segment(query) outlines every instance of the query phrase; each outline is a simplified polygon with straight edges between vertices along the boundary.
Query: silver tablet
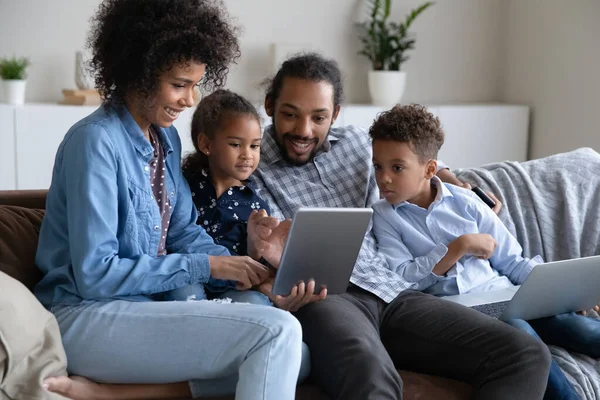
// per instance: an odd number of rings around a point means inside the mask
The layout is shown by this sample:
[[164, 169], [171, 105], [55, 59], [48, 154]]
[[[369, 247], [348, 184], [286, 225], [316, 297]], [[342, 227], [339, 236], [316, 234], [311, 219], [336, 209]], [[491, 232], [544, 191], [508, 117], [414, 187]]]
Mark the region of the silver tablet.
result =
[[319, 292], [321, 288], [326, 287], [329, 294], [342, 293], [346, 291], [350, 277], [371, 219], [372, 208], [300, 208], [294, 216], [292, 224], [284, 249], [272, 292], [277, 295], [288, 295], [294, 285], [302, 281], [307, 283], [311, 279], [315, 281], [315, 293]]

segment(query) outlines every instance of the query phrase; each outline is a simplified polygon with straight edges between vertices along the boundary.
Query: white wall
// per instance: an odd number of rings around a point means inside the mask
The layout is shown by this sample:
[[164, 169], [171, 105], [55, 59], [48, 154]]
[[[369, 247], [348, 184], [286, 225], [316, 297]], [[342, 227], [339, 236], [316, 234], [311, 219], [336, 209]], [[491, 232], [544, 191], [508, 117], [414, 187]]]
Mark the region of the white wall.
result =
[[528, 104], [532, 107], [532, 120], [530, 146], [530, 158], [536, 158], [581, 147], [589, 146], [600, 152], [600, 132], [598, 119], [600, 114], [600, 0], [511, 0], [507, 3], [506, 16], [506, 28], [502, 99], [506, 101]]
[[[600, 72], [600, 0], [439, 0], [415, 21], [413, 30], [417, 36], [417, 47], [404, 67], [409, 75], [404, 101], [431, 104], [504, 101], [531, 105], [532, 109], [532, 133], [530, 143], [530, 156], [534, 158], [587, 145], [600, 151], [600, 135], [597, 131], [596, 115], [600, 109]], [[242, 28], [242, 57], [230, 73], [227, 87], [240, 92], [255, 101], [261, 101], [262, 91], [257, 87], [270, 71], [269, 44], [274, 41], [316, 49], [339, 61], [346, 78], [347, 102], [364, 103], [369, 101], [367, 87], [368, 60], [356, 54], [360, 47], [353, 21], [357, 0], [224, 0], [230, 13]], [[74, 53], [84, 47], [89, 21], [100, 0], [0, 0], [0, 55], [29, 55], [33, 64], [29, 70], [27, 101], [59, 101], [62, 88], [74, 88]], [[411, 9], [420, 4], [422, 0], [394, 0], [393, 16], [399, 20]]]
[[[411, 53], [412, 59], [404, 66], [409, 75], [405, 100], [424, 103], [483, 102], [499, 100], [502, 80], [501, 55], [496, 46], [501, 42], [502, 22], [499, 16], [503, 7], [502, 0], [440, 0], [415, 21], [414, 30], [417, 36], [416, 50]], [[267, 75], [269, 68], [269, 44], [275, 40], [285, 44], [305, 45], [321, 51], [340, 62], [346, 78], [347, 101], [354, 102], [369, 102], [366, 80], [368, 65], [367, 60], [357, 55], [359, 43], [353, 22], [356, 0], [225, 0], [230, 13], [244, 29], [242, 36], [242, 57], [229, 76], [228, 86], [255, 100], [262, 99], [262, 92], [256, 87]], [[33, 63], [29, 71], [27, 101], [58, 101], [62, 97], [61, 89], [74, 87], [74, 53], [84, 45], [90, 18], [100, 0], [0, 0], [0, 55], [28, 55]], [[399, 20], [411, 9], [422, 3], [421, 0], [395, 0], [393, 15]]]

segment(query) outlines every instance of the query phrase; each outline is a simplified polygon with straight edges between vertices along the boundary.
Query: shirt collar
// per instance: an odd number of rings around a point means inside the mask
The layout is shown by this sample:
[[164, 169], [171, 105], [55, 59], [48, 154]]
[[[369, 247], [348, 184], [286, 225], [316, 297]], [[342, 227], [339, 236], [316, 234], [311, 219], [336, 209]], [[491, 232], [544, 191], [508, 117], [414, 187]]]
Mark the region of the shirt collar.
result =
[[[449, 197], [454, 197], [453, 195], [443, 182], [442, 182], [438, 176], [434, 175], [431, 179], [430, 182], [432, 186], [436, 187], [437, 191], [436, 192], [436, 196], [434, 200], [430, 206], [430, 208], [434, 207], [441, 203], [444, 198]], [[417, 205], [404, 201], [396, 205], [392, 205], [393, 209], [395, 210], [403, 206], [415, 206]]]
[[[265, 128], [261, 145], [262, 150], [261, 153], [262, 161], [269, 165], [276, 163], [283, 160], [283, 156], [274, 136], [275, 134], [273, 126], [272, 124]], [[325, 141], [318, 154], [330, 151], [332, 143], [341, 139], [341, 130], [337, 128], [331, 128], [326, 140]]]
[[[204, 167], [195, 173], [190, 176], [193, 179], [200, 183], [200, 182], [211, 187], [214, 191], [214, 186], [210, 177], [210, 172], [208, 168]], [[254, 191], [254, 181], [252, 175], [245, 180], [241, 182], [245, 185], [242, 188], [242, 189], [246, 188]]]
[[[125, 129], [129, 135], [134, 146], [139, 153], [148, 161], [153, 157], [154, 150], [150, 142], [146, 138], [143, 132], [127, 108], [124, 104], [117, 104], [113, 102], [111, 105], [115, 110]], [[157, 132], [160, 142], [166, 154], [170, 154], [173, 150], [172, 144], [164, 128], [154, 125], [153, 124], [153, 129]]]

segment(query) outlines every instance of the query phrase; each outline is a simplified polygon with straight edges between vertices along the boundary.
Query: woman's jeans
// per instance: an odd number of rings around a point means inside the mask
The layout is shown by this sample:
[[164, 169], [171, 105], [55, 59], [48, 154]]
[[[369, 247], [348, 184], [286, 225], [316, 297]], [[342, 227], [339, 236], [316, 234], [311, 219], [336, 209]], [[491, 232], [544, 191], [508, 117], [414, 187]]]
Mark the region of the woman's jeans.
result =
[[[222, 292], [213, 293], [209, 291], [205, 291], [204, 285], [200, 284], [193, 284], [167, 292], [165, 297], [167, 300], [182, 301], [190, 299], [198, 300], [203, 299], [224, 299], [229, 298], [235, 303], [248, 303], [267, 306], [274, 306], [267, 296], [256, 290], [246, 290], [242, 291], [233, 289], [229, 289]], [[298, 383], [302, 382], [309, 376], [311, 366], [310, 353], [307, 345], [303, 341], [302, 346], [302, 359], [300, 371], [298, 378]], [[233, 393], [237, 377], [233, 377], [232, 382], [228, 385], [231, 389], [227, 393]]]
[[298, 320], [289, 313], [276, 308], [244, 304], [223, 304], [205, 301], [191, 301], [133, 302], [117, 300], [108, 302], [86, 301], [78, 305], [55, 305], [52, 310], [59, 324], [68, 361], [68, 372], [106, 383], [163, 383], [188, 381], [193, 397], [225, 394], [235, 392], [238, 399], [294, 399], [302, 350], [301, 340], [302, 332]]
[[[600, 320], [579, 315], [575, 313], [567, 313], [556, 316], [527, 321], [517, 319], [505, 321], [520, 330], [539, 338], [547, 344], [557, 346], [595, 358], [600, 358]], [[557, 364], [553, 361], [551, 366], [547, 389], [544, 398], [545, 400], [558, 399], [580, 399], [573, 387]]]

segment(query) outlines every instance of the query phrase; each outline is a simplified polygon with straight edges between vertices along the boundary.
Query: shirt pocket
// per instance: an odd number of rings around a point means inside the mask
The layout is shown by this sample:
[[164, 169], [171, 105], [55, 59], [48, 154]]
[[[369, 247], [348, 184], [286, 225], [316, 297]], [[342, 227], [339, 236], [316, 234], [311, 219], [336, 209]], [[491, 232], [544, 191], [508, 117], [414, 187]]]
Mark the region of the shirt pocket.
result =
[[147, 252], [150, 247], [150, 243], [153, 231], [159, 232], [161, 228], [159, 224], [154, 224], [151, 209], [153, 202], [156, 207], [156, 201], [152, 194], [143, 189], [131, 180], [128, 180], [128, 210], [125, 231], [131, 238], [139, 244], [144, 252]]

